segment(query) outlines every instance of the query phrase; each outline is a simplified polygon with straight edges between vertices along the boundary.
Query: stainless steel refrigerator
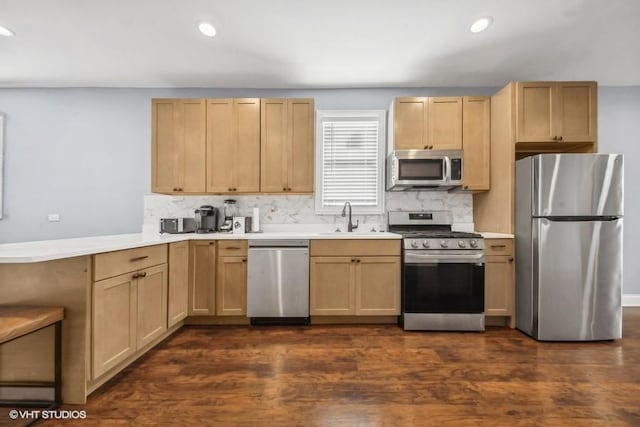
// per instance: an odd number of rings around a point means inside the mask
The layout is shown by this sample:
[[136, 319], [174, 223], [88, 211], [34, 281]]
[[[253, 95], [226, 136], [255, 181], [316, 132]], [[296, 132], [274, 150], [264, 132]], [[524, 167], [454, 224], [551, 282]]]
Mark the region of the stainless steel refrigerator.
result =
[[544, 154], [525, 158], [516, 162], [516, 328], [539, 340], [550, 341], [576, 341], [605, 340], [622, 338], [622, 299], [623, 156], [618, 154]]

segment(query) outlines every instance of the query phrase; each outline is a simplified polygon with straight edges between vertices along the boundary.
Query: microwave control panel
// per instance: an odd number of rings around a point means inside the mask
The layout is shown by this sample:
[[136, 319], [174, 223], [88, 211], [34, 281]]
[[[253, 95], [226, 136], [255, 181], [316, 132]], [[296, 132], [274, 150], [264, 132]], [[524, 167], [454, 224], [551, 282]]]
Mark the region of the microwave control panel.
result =
[[451, 175], [450, 179], [453, 181], [461, 181], [462, 179], [462, 159], [460, 158], [452, 158], [451, 161]]

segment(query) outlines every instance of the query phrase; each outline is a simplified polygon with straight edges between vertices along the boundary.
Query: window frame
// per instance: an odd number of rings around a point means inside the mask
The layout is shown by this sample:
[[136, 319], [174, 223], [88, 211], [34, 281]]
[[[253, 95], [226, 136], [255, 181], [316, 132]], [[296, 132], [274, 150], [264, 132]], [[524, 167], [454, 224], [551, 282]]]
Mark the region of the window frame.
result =
[[323, 206], [324, 189], [322, 185], [324, 174], [323, 166], [324, 158], [323, 121], [337, 118], [346, 120], [350, 118], [358, 119], [367, 118], [378, 121], [378, 170], [377, 179], [378, 187], [377, 191], [378, 195], [378, 204], [375, 206], [360, 206], [354, 205], [353, 210], [355, 215], [383, 215], [385, 207], [385, 180], [386, 137], [387, 111], [374, 109], [368, 110], [317, 110], [316, 115], [315, 173], [315, 214], [320, 215], [336, 215], [342, 212], [343, 206]]

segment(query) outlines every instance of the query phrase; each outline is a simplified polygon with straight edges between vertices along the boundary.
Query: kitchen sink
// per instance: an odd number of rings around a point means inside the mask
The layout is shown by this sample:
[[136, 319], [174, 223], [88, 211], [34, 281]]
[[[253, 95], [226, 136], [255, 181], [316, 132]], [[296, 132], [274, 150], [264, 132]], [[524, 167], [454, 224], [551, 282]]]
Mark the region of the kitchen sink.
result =
[[369, 236], [382, 234], [379, 232], [341, 232], [335, 231], [333, 232], [326, 232], [316, 233], [319, 235], [325, 235], [330, 236], [328, 235], [334, 236], [332, 235], [345, 236], [355, 236], [353, 237], [362, 236]]

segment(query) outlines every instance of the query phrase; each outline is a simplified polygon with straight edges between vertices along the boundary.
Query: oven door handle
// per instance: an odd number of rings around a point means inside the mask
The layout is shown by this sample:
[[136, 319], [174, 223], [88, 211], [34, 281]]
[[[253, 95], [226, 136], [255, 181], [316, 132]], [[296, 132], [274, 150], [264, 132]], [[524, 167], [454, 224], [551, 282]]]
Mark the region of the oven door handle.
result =
[[466, 263], [480, 266], [484, 265], [485, 259], [483, 253], [477, 254], [451, 254], [447, 255], [439, 254], [424, 254], [413, 252], [405, 252], [404, 259], [404, 264], [433, 264], [456, 263]]

